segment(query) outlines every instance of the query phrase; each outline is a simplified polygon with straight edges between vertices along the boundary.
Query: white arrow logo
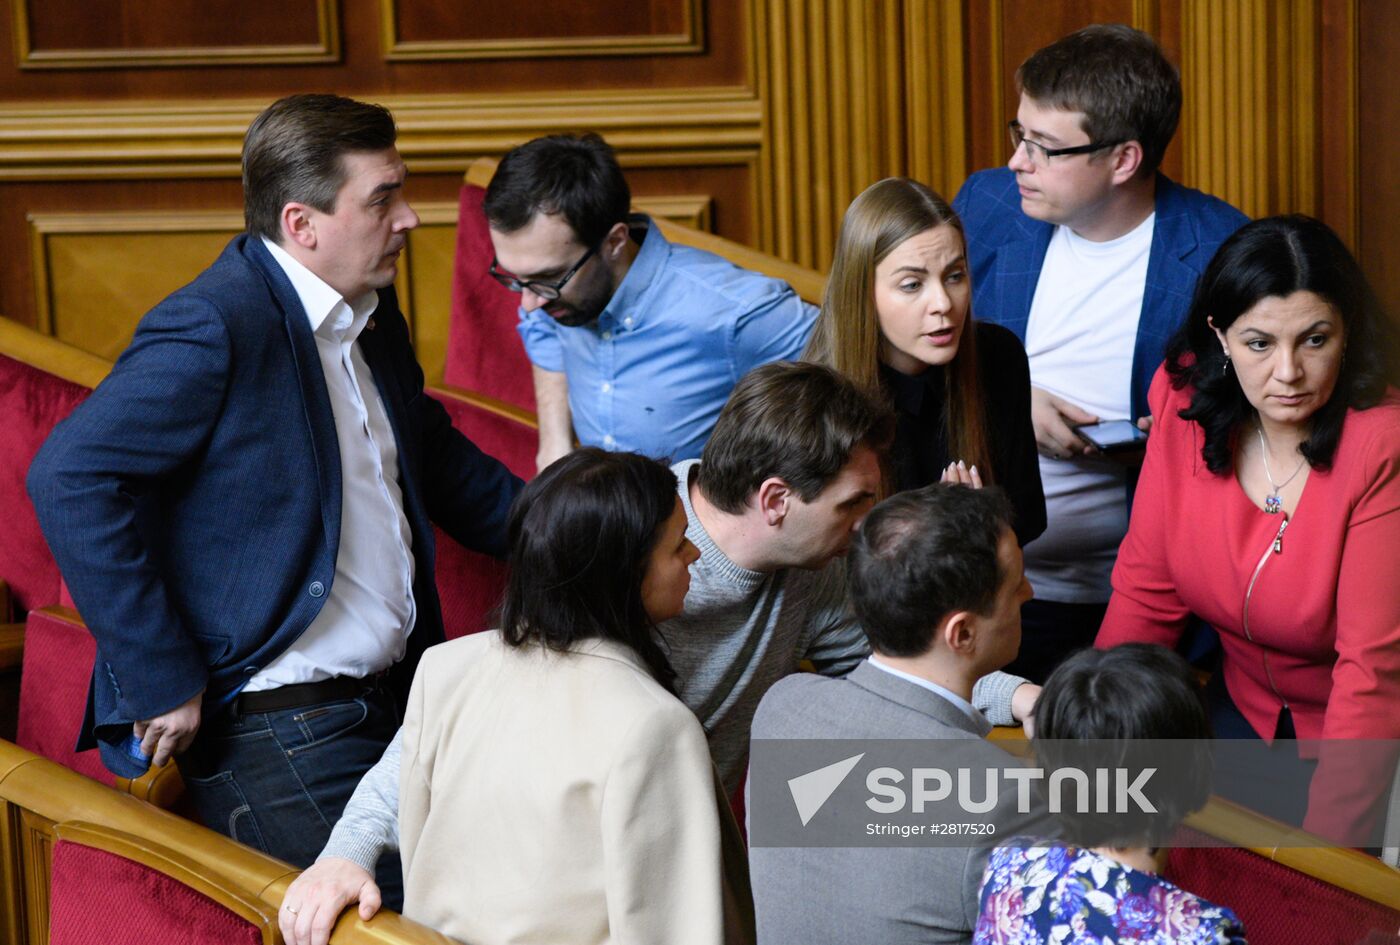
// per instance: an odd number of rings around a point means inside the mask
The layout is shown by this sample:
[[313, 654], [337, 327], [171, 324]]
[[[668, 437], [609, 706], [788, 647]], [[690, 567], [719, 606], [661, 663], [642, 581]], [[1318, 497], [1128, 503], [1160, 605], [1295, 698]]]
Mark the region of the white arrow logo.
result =
[[862, 753], [791, 779], [787, 782], [802, 824], [804, 828], [840, 785], [865, 754]]

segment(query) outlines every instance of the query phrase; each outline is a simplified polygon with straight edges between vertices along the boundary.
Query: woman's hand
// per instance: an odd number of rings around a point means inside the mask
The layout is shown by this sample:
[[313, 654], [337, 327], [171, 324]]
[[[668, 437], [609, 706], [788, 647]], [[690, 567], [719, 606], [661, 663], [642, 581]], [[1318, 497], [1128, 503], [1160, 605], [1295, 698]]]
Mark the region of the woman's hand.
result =
[[380, 891], [371, 873], [358, 864], [340, 857], [328, 857], [318, 861], [302, 873], [287, 889], [279, 915], [279, 925], [287, 945], [326, 945], [339, 914], [348, 904], [359, 901], [359, 918], [367, 921], [379, 910], [382, 901]]
[[981, 489], [984, 483], [975, 465], [968, 467], [962, 460], [950, 464], [943, 472], [939, 481], [943, 483], [951, 483], [969, 486], [975, 489]]

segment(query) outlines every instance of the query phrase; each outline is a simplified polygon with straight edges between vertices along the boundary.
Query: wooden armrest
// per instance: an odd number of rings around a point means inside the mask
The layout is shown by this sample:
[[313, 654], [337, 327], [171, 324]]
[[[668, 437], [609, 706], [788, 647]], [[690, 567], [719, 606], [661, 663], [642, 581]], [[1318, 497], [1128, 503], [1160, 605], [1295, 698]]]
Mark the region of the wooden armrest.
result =
[[116, 789], [163, 809], [172, 809], [184, 794], [183, 783], [177, 766], [172, 761], [160, 767], [152, 766], [138, 779], [116, 778]]
[[11, 671], [18, 671], [22, 662], [24, 635], [24, 624], [0, 624], [0, 672]]
[[538, 422], [536, 414], [526, 409], [491, 396], [457, 387], [439, 384], [426, 387], [426, 393], [443, 400], [450, 400], [469, 405], [520, 424], [531, 429], [538, 429]]

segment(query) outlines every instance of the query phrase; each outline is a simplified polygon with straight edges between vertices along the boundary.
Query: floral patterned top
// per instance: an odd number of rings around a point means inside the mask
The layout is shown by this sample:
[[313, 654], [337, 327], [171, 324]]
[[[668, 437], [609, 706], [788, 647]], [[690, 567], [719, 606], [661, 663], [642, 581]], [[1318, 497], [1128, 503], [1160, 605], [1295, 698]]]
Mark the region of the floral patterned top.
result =
[[984, 873], [980, 895], [981, 912], [972, 939], [973, 945], [1116, 945], [1122, 943], [1152, 945], [1246, 945], [1242, 925], [1231, 910], [1210, 903], [1156, 875], [1136, 870], [1092, 851], [1071, 846], [1002, 846], [993, 850]]

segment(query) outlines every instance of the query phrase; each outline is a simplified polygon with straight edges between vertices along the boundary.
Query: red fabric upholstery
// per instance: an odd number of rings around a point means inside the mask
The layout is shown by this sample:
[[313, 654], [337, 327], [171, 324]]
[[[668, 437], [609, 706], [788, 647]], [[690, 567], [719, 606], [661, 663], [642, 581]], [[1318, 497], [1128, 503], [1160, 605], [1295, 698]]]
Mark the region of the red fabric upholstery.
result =
[[155, 870], [111, 853], [60, 840], [53, 846], [51, 890], [50, 945], [231, 945], [261, 945], [263, 938], [259, 928], [208, 897]]
[[[487, 629], [491, 612], [499, 602], [505, 583], [506, 569], [501, 562], [465, 549], [440, 530], [435, 530], [437, 551], [436, 575], [446, 635], [449, 639]], [[455, 427], [486, 452], [496, 457], [521, 478], [530, 478], [534, 473], [535, 431], [521, 424], [448, 396], [439, 395], [438, 399], [448, 411]]]
[[24, 611], [59, 603], [59, 571], [48, 550], [23, 483], [31, 461], [53, 427], [87, 397], [89, 390], [0, 354], [0, 522], [0, 578], [9, 584], [17, 609]]
[[87, 692], [95, 655], [95, 641], [84, 626], [46, 611], [31, 611], [26, 623], [21, 680], [17, 744], [77, 772], [109, 785], [115, 785], [115, 777], [102, 765], [97, 750], [78, 752], [74, 749], [85, 713]]
[[[1400, 913], [1245, 850], [1226, 847], [1176, 847], [1171, 849], [1165, 875], [1176, 884], [1216, 904], [1231, 908], [1242, 920], [1250, 945], [1355, 945], [1362, 942], [1400, 942]], [[1202, 835], [1182, 827], [1182, 843], [1210, 842]], [[1372, 932], [1381, 933], [1377, 939], [1369, 938]]]
[[482, 206], [485, 190], [464, 184], [460, 196], [459, 222], [454, 268], [450, 330], [443, 377], [448, 384], [488, 395], [532, 411], [536, 410], [530, 364], [516, 330], [519, 296], [498, 284], [487, 271], [494, 255]]
[[501, 461], [514, 473], [524, 479], [532, 478], [535, 473], [536, 430], [519, 422], [453, 397], [447, 392], [437, 392], [430, 388], [427, 392], [440, 402], [448, 412], [454, 426], [483, 451]]

